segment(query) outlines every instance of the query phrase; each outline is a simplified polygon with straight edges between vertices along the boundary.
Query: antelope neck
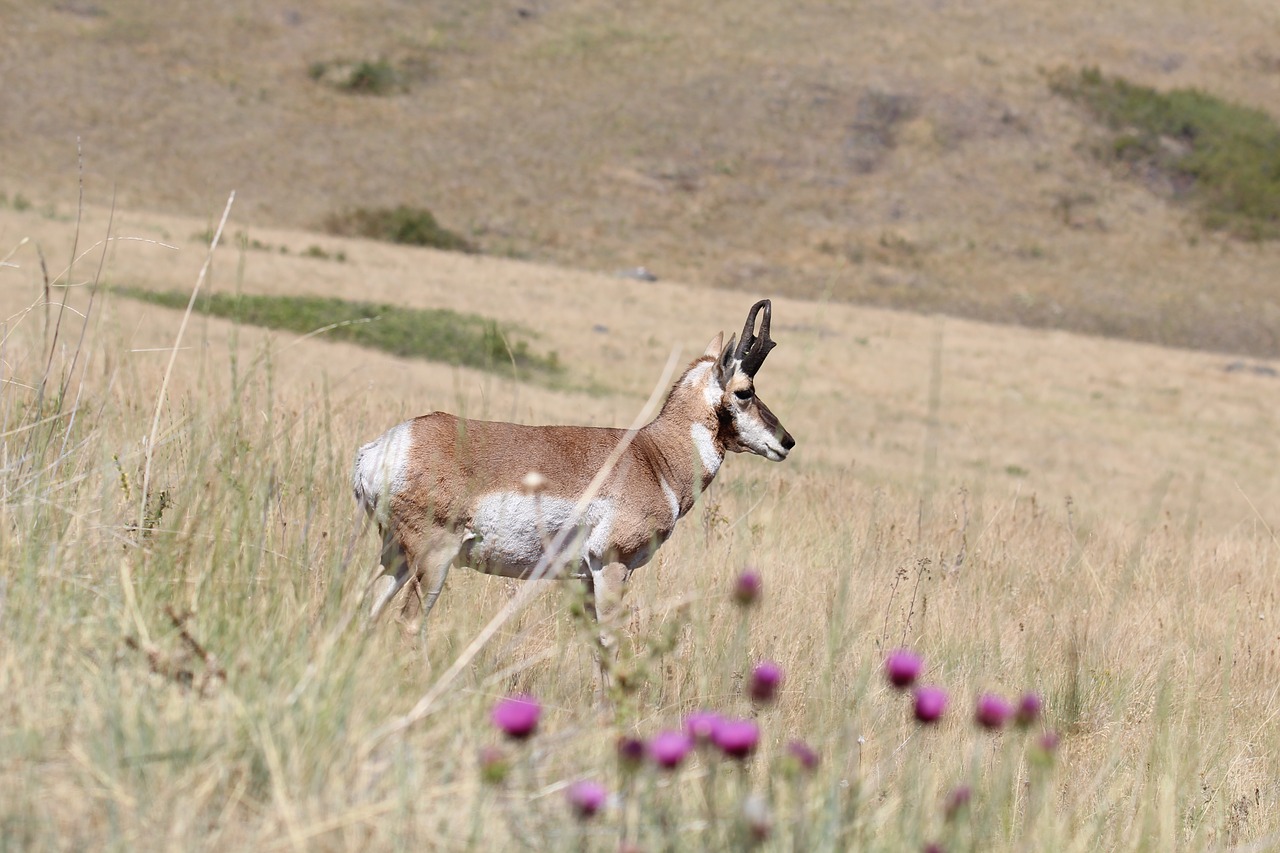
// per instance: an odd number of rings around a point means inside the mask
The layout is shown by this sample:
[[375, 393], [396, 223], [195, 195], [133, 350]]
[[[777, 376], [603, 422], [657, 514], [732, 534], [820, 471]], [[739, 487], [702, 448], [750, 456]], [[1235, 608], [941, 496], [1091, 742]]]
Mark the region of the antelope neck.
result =
[[707, 385], [715, 381], [707, 374], [712, 362], [706, 362], [706, 371], [698, 364], [673, 390], [671, 396], [658, 417], [641, 431], [655, 470], [674, 492], [679, 504], [679, 515], [683, 516], [692, 508], [697, 496], [709, 486], [723, 461], [725, 452], [717, 437], [718, 417], [711, 400], [719, 400], [719, 393], [708, 392]]

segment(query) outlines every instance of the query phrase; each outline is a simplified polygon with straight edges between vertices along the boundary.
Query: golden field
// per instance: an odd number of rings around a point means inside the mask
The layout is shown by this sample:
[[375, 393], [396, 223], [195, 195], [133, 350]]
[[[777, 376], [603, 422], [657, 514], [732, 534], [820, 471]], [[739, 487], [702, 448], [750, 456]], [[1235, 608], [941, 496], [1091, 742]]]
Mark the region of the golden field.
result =
[[[406, 732], [382, 738], [382, 728], [408, 713], [520, 585], [456, 571], [423, 637], [359, 629], [357, 602], [377, 546], [358, 531], [347, 483], [353, 448], [404, 416], [438, 408], [531, 422], [630, 423], [674, 350], [691, 359], [717, 330], [736, 328], [750, 300], [737, 294], [631, 282], [514, 262], [253, 228], [254, 238], [299, 249], [321, 238], [346, 263], [219, 248], [204, 288], [324, 294], [479, 310], [531, 329], [569, 368], [561, 390], [192, 316], [155, 420], [158, 393], [182, 316], [98, 292], [83, 346], [75, 346], [107, 231], [106, 211], [86, 209], [75, 267], [49, 376], [70, 376], [65, 402], [32, 408], [48, 351], [37, 243], [56, 276], [76, 228], [35, 213], [0, 213], [2, 232], [28, 236], [3, 267], [5, 479], [0, 675], [4, 698], [3, 835], [15, 847], [487, 848], [499, 842], [615, 850], [623, 826], [648, 849], [729, 844], [746, 790], [768, 795], [777, 849], [915, 848], [934, 838], [998, 849], [1264, 849], [1276, 841], [1276, 715], [1275, 379], [1212, 354], [793, 299], [775, 299], [774, 352], [758, 388], [800, 443], [787, 463], [736, 456], [657, 558], [632, 578], [624, 660], [644, 663], [637, 692], [612, 707], [595, 702], [592, 655], [554, 583], [500, 629]], [[585, 775], [617, 788], [612, 754], [619, 733], [652, 734], [698, 706], [744, 714], [743, 667], [773, 659], [787, 672], [780, 702], [760, 715], [764, 744], [746, 771], [720, 773], [716, 817], [706, 817], [707, 759], [652, 784], [583, 828], [569, 818], [561, 789]], [[121, 213], [110, 244], [100, 282], [193, 287], [206, 251], [189, 237], [200, 221]], [[969, 720], [974, 695], [1038, 690], [1062, 745], [1050, 770], [1028, 763], [1021, 735], [978, 733]], [[524, 748], [505, 787], [482, 785], [476, 755], [500, 740], [487, 718], [496, 697], [527, 690], [546, 705], [541, 734]], [[877, 673], [886, 650], [903, 643], [925, 655], [928, 676], [953, 694], [945, 724], [922, 730]], [[807, 784], [790, 784], [773, 769], [787, 739], [812, 742], [823, 762]], [[742, 567], [758, 567], [766, 589], [759, 609], [741, 615], [726, 594]], [[943, 820], [943, 798], [959, 783], [972, 784], [975, 798], [963, 829]]]

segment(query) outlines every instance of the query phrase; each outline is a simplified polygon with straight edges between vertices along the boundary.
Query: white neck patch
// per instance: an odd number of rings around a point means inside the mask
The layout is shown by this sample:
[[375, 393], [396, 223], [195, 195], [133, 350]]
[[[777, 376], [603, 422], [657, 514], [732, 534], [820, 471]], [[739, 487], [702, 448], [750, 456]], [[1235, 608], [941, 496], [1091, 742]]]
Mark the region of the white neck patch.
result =
[[691, 427], [691, 437], [699, 455], [703, 471], [706, 476], [711, 477], [715, 475], [723, 460], [722, 455], [718, 453], [710, 429], [702, 423], [693, 423]]
[[683, 384], [690, 386], [701, 385], [704, 402], [712, 409], [718, 406], [723, 396], [723, 389], [712, 372], [714, 362], [703, 362], [691, 370], [686, 377]]

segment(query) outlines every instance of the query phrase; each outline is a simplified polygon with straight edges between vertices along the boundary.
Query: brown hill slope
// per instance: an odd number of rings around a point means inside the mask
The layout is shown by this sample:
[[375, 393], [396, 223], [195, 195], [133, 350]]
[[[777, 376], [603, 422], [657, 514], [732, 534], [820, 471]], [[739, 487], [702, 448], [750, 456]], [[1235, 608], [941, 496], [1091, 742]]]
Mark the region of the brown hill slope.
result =
[[[1081, 2], [712, 4], [559, 2], [401, 5], [379, 9], [349, 2], [172, 4], [71, 2], [42, 6], [4, 2], [0, 47], [0, 192], [65, 207], [74, 199], [75, 137], [84, 139], [88, 193], [102, 203], [116, 190], [123, 207], [207, 215], [236, 187], [243, 221], [309, 227], [353, 205], [425, 205], [486, 249], [600, 272], [643, 263], [663, 277], [695, 283], [952, 313], [1224, 350], [1280, 355], [1280, 305], [1274, 295], [1280, 250], [1204, 236], [1186, 213], [1143, 185], [1118, 180], [1087, 151], [1092, 126], [1077, 108], [1050, 95], [1041, 69], [1091, 64], [1160, 87], [1195, 85], [1280, 115], [1280, 56], [1274, 47], [1280, 12], [1270, 3]], [[349, 95], [308, 76], [315, 63], [382, 58], [401, 74], [403, 89], [383, 97]]]

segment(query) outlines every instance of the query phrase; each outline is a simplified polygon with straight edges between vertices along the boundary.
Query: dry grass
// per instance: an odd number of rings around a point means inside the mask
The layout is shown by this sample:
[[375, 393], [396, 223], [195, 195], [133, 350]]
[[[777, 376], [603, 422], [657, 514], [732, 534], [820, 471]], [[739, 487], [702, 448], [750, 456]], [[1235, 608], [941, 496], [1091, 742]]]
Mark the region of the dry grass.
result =
[[[423, 206], [488, 251], [609, 273], [642, 264], [667, 280], [930, 311], [1235, 352], [1277, 356], [1279, 250], [1205, 236], [1191, 213], [1152, 187], [1119, 179], [1090, 154], [1095, 129], [1082, 109], [1052, 95], [1041, 69], [1090, 66], [1162, 89], [1192, 86], [1280, 116], [1280, 63], [1272, 37], [1280, 12], [1267, 3], [1145, 0], [1125, 3], [1010, 0], [982, 5], [890, 2], [782, 4], [746, 1], [705, 8], [676, 3], [435, 3], [374, 12], [348, 0], [322, 0], [302, 10], [286, 3], [170, 4], [162, 17], [149, 2], [7, 4], [0, 40], [0, 104], [5, 193], [22, 192], [39, 207], [71, 202], [75, 137], [84, 136], [91, 199], [103, 203], [117, 190], [122, 208], [213, 216], [229, 188], [239, 188], [245, 221], [310, 228], [343, 209]], [[424, 70], [403, 94], [355, 98], [309, 79], [314, 62], [373, 56]]]
[[[150, 496], [139, 494], [144, 447], [178, 313], [109, 299], [93, 310], [86, 345], [77, 351], [78, 315], [65, 316], [50, 375], [71, 377], [67, 395], [31, 409], [49, 343], [34, 245], [21, 245], [0, 270], [3, 450], [0, 477], [0, 835], [12, 847], [241, 848], [495, 847], [523, 838], [540, 847], [617, 848], [618, 810], [583, 837], [566, 815], [561, 784], [589, 773], [614, 786], [611, 749], [618, 731], [651, 733], [704, 704], [744, 713], [739, 677], [750, 660], [772, 657], [788, 671], [781, 702], [761, 717], [767, 741], [750, 774], [722, 774], [720, 823], [703, 826], [704, 764], [640, 800], [675, 813], [679, 847], [710, 846], [735, 820], [737, 797], [749, 787], [772, 797], [779, 850], [804, 826], [807, 849], [910, 848], [944, 833], [940, 803], [953, 784], [976, 781], [972, 828], [982, 849], [1204, 849], [1277, 840], [1278, 766], [1274, 507], [1278, 505], [1275, 380], [1206, 354], [784, 299], [775, 300], [774, 352], [759, 389], [800, 442], [787, 464], [737, 457], [659, 557], [632, 580], [630, 637], [640, 646], [676, 625], [677, 642], [627, 704], [605, 713], [591, 703], [591, 657], [555, 586], [499, 633], [430, 716], [402, 737], [373, 743], [371, 733], [410, 708], [514, 589], [508, 582], [455, 572], [423, 643], [351, 624], [374, 541], [357, 537], [346, 481], [353, 448], [402, 416], [437, 407], [529, 421], [628, 423], [674, 344], [692, 354], [721, 326], [735, 327], [748, 300], [713, 292], [628, 284], [503, 261], [343, 241], [345, 265], [265, 252], [217, 255], [206, 288], [401, 299], [536, 325], [592, 394], [516, 385], [499, 378], [193, 317], [155, 431]], [[1065, 741], [1051, 775], [1037, 777], [1017, 737], [979, 737], [964, 717], [977, 690], [1040, 690]], [[495, 739], [486, 717], [493, 698], [531, 690], [549, 707], [543, 729], [504, 790], [482, 788], [475, 755]], [[957, 702], [950, 723], [922, 733], [874, 673], [885, 649], [905, 641], [920, 650]], [[202, 250], [113, 242], [105, 274], [159, 287], [195, 281]], [[70, 225], [0, 210], [0, 233], [30, 233], [56, 273], [70, 252]], [[824, 764], [805, 792], [766, 771], [795, 735], [818, 746]], [[746, 622], [724, 594], [743, 564], [762, 569], [766, 598]], [[191, 234], [193, 221], [124, 216], [118, 235]], [[263, 232], [272, 245], [306, 245], [310, 234]], [[90, 208], [82, 232], [98, 240], [105, 217]], [[647, 847], [661, 842], [652, 811], [640, 823]], [[66, 281], [93, 279], [96, 251]], [[70, 288], [70, 306], [85, 311], [86, 287]]]

